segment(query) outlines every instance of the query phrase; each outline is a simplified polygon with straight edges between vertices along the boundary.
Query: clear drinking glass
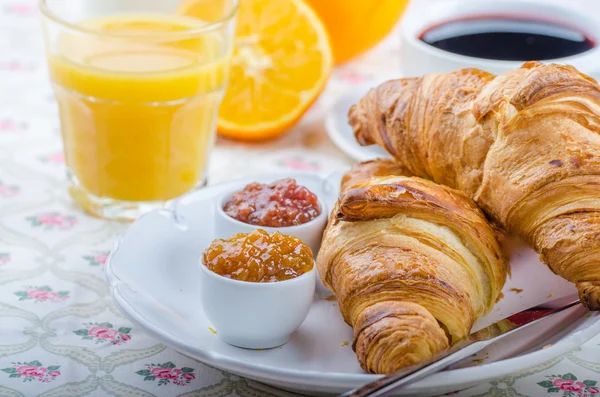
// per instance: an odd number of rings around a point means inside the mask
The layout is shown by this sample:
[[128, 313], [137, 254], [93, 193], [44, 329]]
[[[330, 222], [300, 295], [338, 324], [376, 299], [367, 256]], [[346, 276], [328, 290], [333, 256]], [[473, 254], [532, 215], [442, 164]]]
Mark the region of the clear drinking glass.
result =
[[50, 77], [58, 103], [70, 194], [77, 203], [90, 213], [109, 219], [131, 220], [150, 210], [164, 206], [168, 201], [206, 183], [206, 167], [214, 139], [217, 113], [227, 81], [229, 61], [231, 57], [238, 0], [195, 0], [194, 17], [178, 15], [179, 0], [39, 0], [43, 18]]

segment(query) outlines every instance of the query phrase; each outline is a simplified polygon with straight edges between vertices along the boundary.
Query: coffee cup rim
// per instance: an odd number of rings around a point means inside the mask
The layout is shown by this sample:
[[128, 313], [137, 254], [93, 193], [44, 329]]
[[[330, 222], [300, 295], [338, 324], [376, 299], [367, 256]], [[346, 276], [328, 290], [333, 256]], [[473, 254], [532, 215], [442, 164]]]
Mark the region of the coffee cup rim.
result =
[[[508, 16], [538, 20], [551, 19], [556, 19], [556, 23], [576, 29], [582, 32], [596, 44], [594, 47], [584, 52], [566, 57], [543, 60], [544, 63], [571, 63], [597, 57], [600, 49], [600, 30], [594, 27], [600, 23], [587, 15], [557, 4], [547, 4], [532, 0], [492, 2], [484, 2], [477, 0], [455, 0], [437, 4], [439, 16], [421, 17], [415, 13], [404, 21], [401, 30], [405, 44], [409, 44], [418, 50], [432, 56], [463, 63], [469, 63], [482, 68], [491, 67], [501, 67], [512, 68], [522, 65], [526, 61], [500, 60], [488, 59], [458, 54], [437, 48], [421, 40], [421, 35], [433, 26], [440, 25], [461, 18], [471, 17]], [[523, 9], [524, 7], [536, 7], [536, 13]], [[443, 16], [443, 10], [451, 12]]]

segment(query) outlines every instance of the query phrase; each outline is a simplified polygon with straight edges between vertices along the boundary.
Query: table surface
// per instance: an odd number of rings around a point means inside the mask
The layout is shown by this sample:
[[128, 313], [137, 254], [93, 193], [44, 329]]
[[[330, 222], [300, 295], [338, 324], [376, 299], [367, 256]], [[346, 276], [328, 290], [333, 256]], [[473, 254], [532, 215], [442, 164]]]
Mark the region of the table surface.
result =
[[[56, 107], [45, 69], [41, 36], [35, 0], [0, 0], [0, 182], [0, 396], [175, 396], [179, 395], [220, 397], [233, 395], [251, 397], [292, 395], [212, 368], [185, 357], [151, 338], [124, 318], [112, 304], [103, 275], [103, 264], [115, 238], [126, 226], [89, 217], [74, 206], [65, 191], [64, 166]], [[353, 163], [327, 139], [323, 124], [323, 116], [335, 99], [358, 84], [395, 75], [399, 63], [397, 35], [393, 35], [383, 45], [360, 59], [337, 69], [325, 93], [300, 124], [280, 140], [262, 145], [248, 145], [219, 141], [212, 160], [209, 182], [214, 183], [232, 178], [277, 170], [302, 170], [327, 173]], [[502, 378], [456, 394], [460, 396], [541, 396], [545, 395], [586, 397], [599, 393], [594, 382], [600, 382], [600, 336], [575, 351], [525, 372]]]

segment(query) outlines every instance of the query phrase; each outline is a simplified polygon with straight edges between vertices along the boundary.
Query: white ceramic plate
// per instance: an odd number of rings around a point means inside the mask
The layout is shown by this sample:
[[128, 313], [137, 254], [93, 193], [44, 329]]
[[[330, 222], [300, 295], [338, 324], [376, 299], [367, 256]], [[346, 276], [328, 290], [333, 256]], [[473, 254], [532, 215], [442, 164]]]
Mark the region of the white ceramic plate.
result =
[[[177, 201], [172, 210], [162, 210], [147, 214], [133, 224], [115, 245], [105, 268], [114, 301], [127, 317], [158, 339], [184, 354], [215, 367], [278, 387], [308, 394], [342, 392], [374, 380], [377, 376], [363, 373], [350, 346], [353, 330], [343, 322], [336, 302], [326, 299], [331, 293], [319, 285], [310, 314], [290, 342], [279, 348], [261, 351], [241, 349], [225, 344], [209, 329], [211, 325], [204, 315], [200, 301], [197, 260], [201, 253], [212, 241], [214, 204], [219, 196], [252, 181], [270, 182], [284, 176], [269, 175], [209, 187], [188, 195]], [[461, 367], [441, 372], [411, 386], [401, 395], [422, 396], [436, 395], [465, 388], [545, 362], [579, 346], [600, 332], [600, 313], [587, 313], [583, 307], [578, 307], [535, 326], [509, 340], [491, 347]], [[575, 289], [571, 284], [554, 275], [540, 264], [534, 251], [521, 247], [511, 256], [512, 276], [504, 290], [504, 297], [490, 314], [476, 325], [476, 330], [510, 314], [546, 301], [551, 293], [555, 298], [572, 294]], [[301, 174], [291, 175], [314, 192], [330, 207], [336, 198], [340, 172], [326, 180], [313, 175]], [[479, 357], [486, 360], [477, 366]], [[524, 289], [520, 293], [510, 288]]]
[[338, 148], [352, 158], [358, 161], [372, 160], [378, 158], [386, 158], [390, 156], [384, 149], [377, 145], [367, 146], [360, 146], [356, 141], [352, 130], [348, 123], [347, 115], [351, 106], [355, 104], [373, 87], [377, 86], [380, 82], [371, 82], [367, 84], [357, 86], [345, 94], [340, 97], [332, 107], [325, 120], [326, 129], [330, 138]]

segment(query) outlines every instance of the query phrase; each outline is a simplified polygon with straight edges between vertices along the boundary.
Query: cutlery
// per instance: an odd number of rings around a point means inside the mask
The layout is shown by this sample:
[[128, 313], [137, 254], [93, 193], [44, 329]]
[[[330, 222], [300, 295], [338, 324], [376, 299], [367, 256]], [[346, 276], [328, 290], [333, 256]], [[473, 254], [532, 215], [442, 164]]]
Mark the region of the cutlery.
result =
[[341, 397], [378, 397], [387, 395], [392, 392], [401, 389], [414, 382], [462, 361], [507, 336], [520, 331], [542, 320], [580, 304], [577, 294], [565, 297], [556, 299], [525, 310], [493, 324], [457, 341], [448, 349], [419, 364], [403, 369], [393, 374], [388, 375], [361, 387], [339, 395]]

